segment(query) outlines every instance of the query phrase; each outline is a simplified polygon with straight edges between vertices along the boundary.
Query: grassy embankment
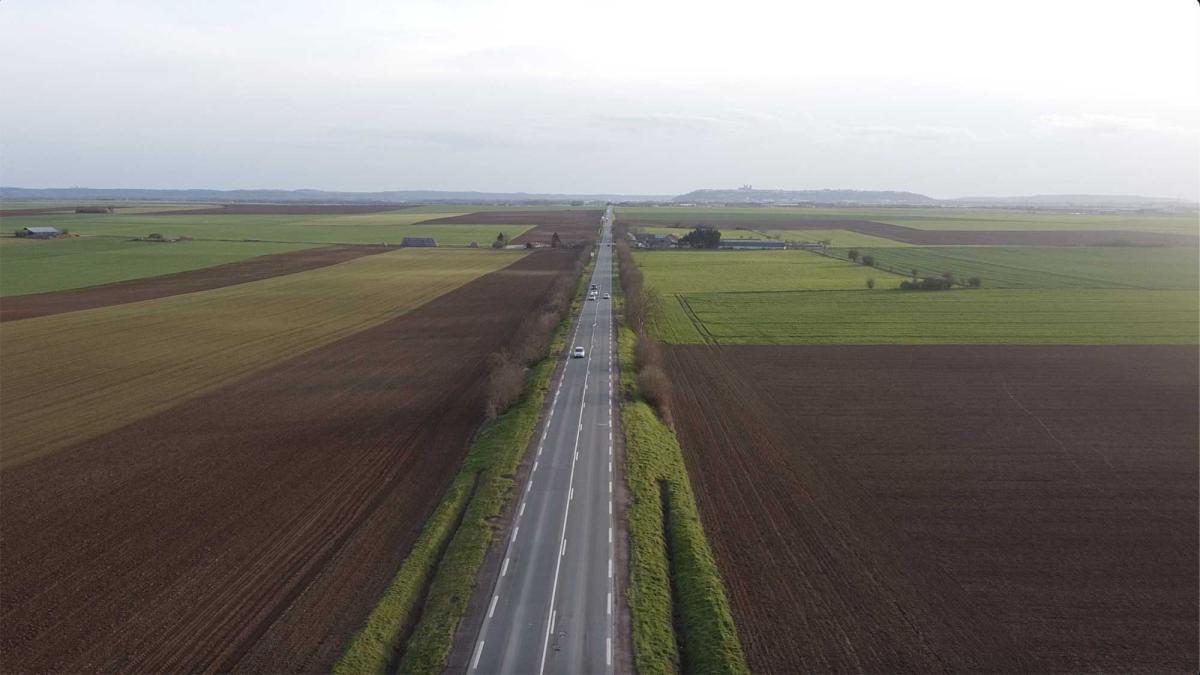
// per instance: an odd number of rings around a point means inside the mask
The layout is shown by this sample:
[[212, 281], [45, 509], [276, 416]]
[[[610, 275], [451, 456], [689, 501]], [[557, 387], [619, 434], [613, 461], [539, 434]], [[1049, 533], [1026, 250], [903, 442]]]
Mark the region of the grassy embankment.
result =
[[[622, 320], [617, 334], [621, 387], [620, 414], [625, 443], [627, 479], [632, 500], [627, 514], [630, 539], [630, 576], [628, 594], [632, 618], [634, 664], [638, 673], [744, 673], [748, 671], [718, 569], [706, 539], [675, 432], [662, 421], [638, 389], [635, 359], [637, 334]], [[619, 292], [613, 298], [623, 309], [625, 297]]]
[[474, 441], [460, 471], [424, 527], [416, 543], [382, 597], [335, 666], [335, 673], [381, 673], [395, 667], [402, 673], [437, 673], [443, 671], [457, 630], [494, 533], [493, 521], [511, 500], [515, 472], [536, 429], [552, 377], [566, 348], [568, 331], [579, 310], [581, 296], [592, 267], [590, 262], [578, 278], [569, 311], [554, 331], [548, 356], [529, 369], [524, 393], [512, 408], [485, 424]]

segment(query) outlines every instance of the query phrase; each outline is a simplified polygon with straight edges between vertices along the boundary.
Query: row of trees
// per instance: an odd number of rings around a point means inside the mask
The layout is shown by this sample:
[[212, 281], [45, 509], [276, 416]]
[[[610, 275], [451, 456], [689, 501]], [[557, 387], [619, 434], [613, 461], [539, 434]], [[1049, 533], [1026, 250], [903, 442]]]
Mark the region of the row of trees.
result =
[[703, 226], [696, 226], [692, 231], [680, 238], [680, 242], [693, 248], [714, 249], [718, 248], [721, 240], [721, 231], [715, 228]]
[[489, 355], [487, 362], [488, 375], [485, 386], [484, 411], [489, 420], [503, 413], [518, 401], [525, 387], [527, 369], [547, 357], [555, 329], [568, 313], [585, 263], [589, 256], [589, 247], [579, 247], [573, 251], [574, 259], [567, 270], [558, 274], [539, 309], [527, 315], [514, 333], [509, 348]]
[[[914, 268], [910, 270], [911, 280], [903, 281], [898, 287], [902, 290], [950, 290], [956, 285], [979, 289], [982, 285], [981, 277], [971, 276], [963, 280], [957, 279], [952, 272], [944, 272], [937, 276], [921, 276], [918, 269]], [[876, 267], [876, 261], [873, 255], [862, 255], [858, 249], [848, 249], [847, 256], [850, 261], [860, 263], [868, 267]], [[867, 279], [867, 288], [875, 288], [875, 279]]]
[[626, 323], [637, 335], [634, 354], [637, 373], [637, 387], [644, 399], [655, 408], [661, 418], [668, 424], [672, 424], [671, 411], [672, 387], [663, 365], [662, 351], [658, 343], [648, 334], [647, 323], [660, 308], [662, 301], [661, 295], [653, 288], [646, 287], [642, 273], [635, 263], [625, 238], [618, 236], [616, 248], [619, 267], [619, 275], [624, 295], [624, 314]]

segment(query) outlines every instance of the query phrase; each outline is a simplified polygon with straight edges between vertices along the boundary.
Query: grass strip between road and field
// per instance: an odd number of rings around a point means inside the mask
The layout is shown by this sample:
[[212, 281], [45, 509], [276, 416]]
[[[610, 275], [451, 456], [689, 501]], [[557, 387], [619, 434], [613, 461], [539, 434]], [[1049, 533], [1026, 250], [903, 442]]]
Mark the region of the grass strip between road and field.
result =
[[[631, 610], [635, 671], [644, 675], [663, 673], [749, 673], [717, 566], [706, 538], [677, 437], [637, 391], [634, 352], [637, 334], [622, 322], [617, 335], [621, 388], [620, 412], [625, 444], [627, 478], [631, 499], [627, 514], [630, 539], [630, 580], [627, 594]], [[662, 488], [666, 484], [668, 513], [663, 512]]]
[[[382, 597], [333, 669], [341, 675], [395, 671], [405, 673], [439, 673], [444, 669], [457, 631], [492, 539], [495, 520], [511, 500], [515, 473], [539, 422], [552, 377], [567, 343], [567, 336], [580, 304], [578, 299], [592, 267], [590, 262], [580, 275], [570, 309], [555, 330], [548, 356], [530, 368], [522, 398], [510, 409], [484, 425], [469, 450], [462, 467]], [[417, 622], [405, 644], [400, 644], [412, 623]], [[402, 653], [398, 664], [393, 663], [398, 651]]]

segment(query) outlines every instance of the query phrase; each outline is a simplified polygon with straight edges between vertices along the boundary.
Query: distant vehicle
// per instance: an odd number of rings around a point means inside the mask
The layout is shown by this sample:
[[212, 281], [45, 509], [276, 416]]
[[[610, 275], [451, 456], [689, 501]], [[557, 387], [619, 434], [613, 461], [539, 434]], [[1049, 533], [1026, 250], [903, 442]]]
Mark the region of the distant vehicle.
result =
[[585, 349], [580, 346], [574, 348], [572, 356], [575, 358], [583, 358], [585, 355]]
[[610, 294], [608, 293], [604, 293], [603, 295], [603, 299], [610, 299]]
[[598, 288], [597, 284], [591, 284], [590, 289], [593, 290], [593, 291], [598, 289]]
[[597, 298], [597, 292], [593, 291], [589, 293], [588, 298], [590, 300], [596, 300]]

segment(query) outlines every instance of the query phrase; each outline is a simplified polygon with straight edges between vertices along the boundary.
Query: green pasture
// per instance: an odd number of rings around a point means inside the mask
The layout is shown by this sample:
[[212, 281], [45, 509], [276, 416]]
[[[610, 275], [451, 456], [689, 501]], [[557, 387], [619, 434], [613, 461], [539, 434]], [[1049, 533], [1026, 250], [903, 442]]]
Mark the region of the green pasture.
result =
[[618, 210], [618, 219], [636, 224], [654, 224], [688, 226], [701, 223], [724, 227], [746, 226], [770, 230], [771, 226], [801, 220], [870, 220], [926, 230], [1127, 230], [1200, 235], [1200, 222], [1195, 214], [1080, 214], [1061, 212], [960, 208], [821, 208], [787, 207], [623, 207]]
[[[663, 336], [672, 342], [713, 342], [721, 344], [1189, 344], [1200, 342], [1200, 294], [1193, 290], [1076, 289], [982, 290], [923, 292], [884, 290], [688, 294], [670, 299], [685, 310], [671, 317]], [[691, 328], [678, 323], [679, 314], [690, 320]]]
[[6, 234], [27, 226], [52, 226], [86, 235], [136, 237], [157, 233], [170, 237], [186, 236], [198, 239], [241, 241], [248, 240], [301, 243], [397, 244], [406, 236], [432, 236], [443, 246], [465, 246], [474, 241], [485, 247], [502, 231], [511, 239], [531, 228], [529, 224], [482, 225], [458, 224], [449, 225], [417, 224], [421, 221], [466, 213], [470, 207], [456, 207], [457, 211], [434, 211], [427, 207], [412, 209], [366, 214], [310, 215], [179, 215], [72, 214], [5, 218], [0, 227]]
[[198, 269], [242, 260], [258, 256], [298, 250], [311, 247], [304, 244], [207, 241], [189, 241], [173, 243], [153, 243], [114, 238], [80, 238], [37, 240], [0, 238], [0, 297], [63, 290]]
[[[722, 239], [775, 239], [790, 242], [810, 242], [829, 241], [829, 246], [864, 247], [892, 247], [909, 246], [909, 244], [888, 239], [854, 232], [849, 230], [831, 229], [797, 230], [721, 228]], [[689, 227], [637, 226], [636, 230], [649, 234], [674, 234], [681, 237], [691, 231]]]
[[[979, 276], [985, 288], [1113, 288], [1200, 289], [1200, 251], [1194, 248], [1081, 247], [914, 247], [858, 248], [861, 255], [872, 255], [878, 265], [903, 273], [916, 269], [920, 275], [938, 275], [948, 271], [960, 278]], [[845, 257], [847, 248], [829, 251]]]

